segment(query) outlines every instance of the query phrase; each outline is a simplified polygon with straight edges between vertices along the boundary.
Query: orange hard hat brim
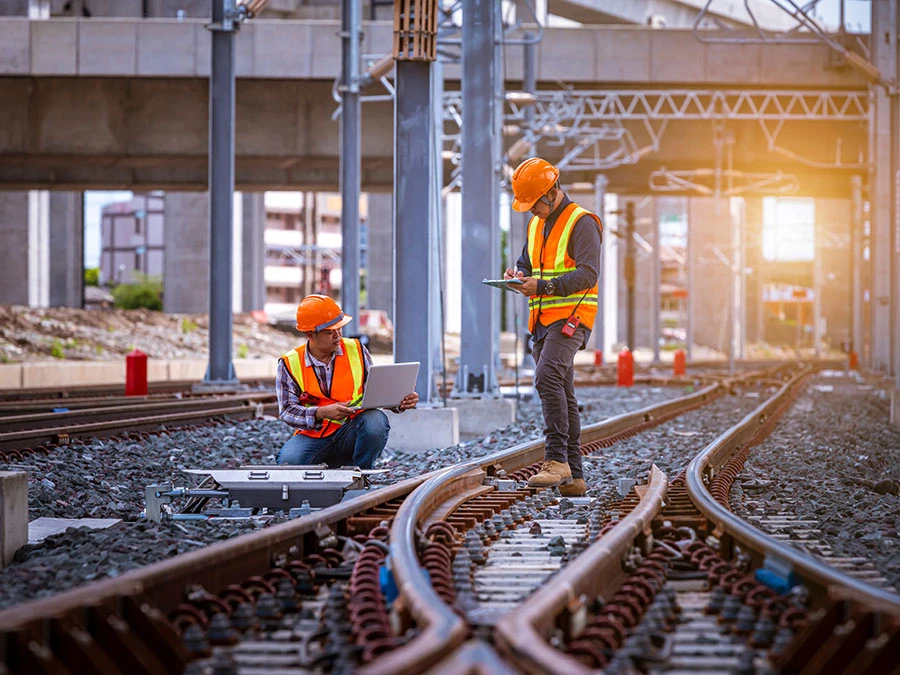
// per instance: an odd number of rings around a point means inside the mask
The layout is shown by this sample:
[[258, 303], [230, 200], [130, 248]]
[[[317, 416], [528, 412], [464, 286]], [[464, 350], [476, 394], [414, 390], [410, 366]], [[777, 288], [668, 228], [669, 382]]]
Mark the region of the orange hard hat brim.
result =
[[344, 314], [343, 318], [338, 322], [329, 328], [329, 330], [333, 330], [338, 329], [343, 327], [352, 321], [354, 317]]
[[532, 201], [528, 202], [514, 198], [512, 202], [512, 209], [517, 212], [526, 212], [530, 211], [539, 198]]

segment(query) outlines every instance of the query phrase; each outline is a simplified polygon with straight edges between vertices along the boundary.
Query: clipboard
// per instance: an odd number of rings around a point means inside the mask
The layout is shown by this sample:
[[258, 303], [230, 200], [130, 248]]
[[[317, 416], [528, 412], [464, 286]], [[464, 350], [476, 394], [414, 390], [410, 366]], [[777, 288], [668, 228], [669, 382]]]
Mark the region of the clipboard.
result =
[[505, 279], [493, 280], [483, 279], [481, 283], [511, 292], [519, 292], [513, 287], [522, 285], [524, 283], [521, 279], [515, 278], [513, 279]]

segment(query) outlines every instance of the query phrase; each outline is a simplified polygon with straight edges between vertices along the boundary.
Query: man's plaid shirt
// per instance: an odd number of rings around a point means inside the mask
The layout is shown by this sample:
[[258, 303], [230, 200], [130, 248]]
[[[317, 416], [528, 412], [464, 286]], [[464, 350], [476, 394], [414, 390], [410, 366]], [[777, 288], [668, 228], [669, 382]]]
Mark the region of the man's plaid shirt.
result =
[[[316, 420], [317, 406], [303, 406], [300, 402], [301, 390], [288, 371], [283, 358], [278, 361], [276, 380], [276, 393], [279, 406], [279, 418], [294, 428], [301, 430], [316, 430], [321, 428], [321, 423]], [[334, 356], [343, 354], [340, 344], [328, 363], [321, 362], [310, 353], [309, 349], [305, 350], [305, 364], [313, 368], [319, 385], [322, 391], [326, 396], [330, 396], [335, 360]], [[364, 344], [362, 348], [364, 363], [364, 383], [367, 378], [372, 359]]]

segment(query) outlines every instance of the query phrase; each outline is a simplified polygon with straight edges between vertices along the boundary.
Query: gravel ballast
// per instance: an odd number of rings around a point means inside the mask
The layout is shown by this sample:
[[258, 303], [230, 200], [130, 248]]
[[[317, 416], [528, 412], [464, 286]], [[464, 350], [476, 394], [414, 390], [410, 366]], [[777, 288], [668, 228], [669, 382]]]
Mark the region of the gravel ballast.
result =
[[[0, 609], [148, 564], [265, 526], [271, 521], [186, 522], [154, 524], [139, 520], [145, 485], [174, 479], [181, 486], [188, 482], [179, 469], [271, 463], [291, 431], [278, 420], [257, 420], [155, 436], [145, 441], [99, 442], [54, 450], [50, 457], [32, 456], [20, 465], [0, 465], [0, 469], [29, 468], [31, 516], [122, 518], [126, 521], [105, 531], [70, 530], [20, 551], [14, 564], [0, 573]], [[884, 570], [885, 576], [897, 580], [898, 497], [889, 491], [880, 495], [878, 483], [887, 477], [897, 480], [897, 459], [889, 453], [900, 445], [900, 434], [887, 427], [887, 402], [855, 381], [818, 378], [811, 385], [833, 386], [833, 392], [810, 388], [798, 399], [796, 408], [782, 418], [772, 439], [755, 449], [747, 466], [747, 478], [781, 482], [778, 472], [792, 476], [788, 490], [831, 537], [837, 554], [841, 543], [849, 555], [894, 557]], [[630, 438], [585, 459], [586, 476], [591, 496], [609, 496], [618, 477], [644, 478], [653, 462], [674, 479], [693, 455], [758, 405], [767, 393], [748, 389], [716, 400], [712, 404]], [[375, 467], [388, 469], [386, 483], [507, 448], [543, 435], [538, 398], [520, 403], [517, 423], [478, 440], [413, 456], [387, 450]], [[632, 389], [600, 388], [578, 389], [584, 425], [682, 395], [682, 389], [637, 387]], [[758, 496], [763, 504], [780, 504], [778, 491]]]
[[[291, 436], [288, 426], [277, 420], [256, 420], [234, 424], [203, 426], [191, 431], [175, 431], [140, 441], [102, 441], [54, 449], [49, 456], [31, 455], [22, 463], [0, 465], [0, 470], [23, 469], [29, 471], [29, 508], [31, 520], [43, 516], [65, 518], [120, 518], [125, 521], [106, 530], [70, 529], [39, 544], [23, 547], [12, 566], [0, 572], [0, 608], [56, 593], [91, 580], [120, 575], [126, 571], [262, 527], [272, 521], [166, 522], [157, 525], [140, 519], [146, 485], [168, 481], [184, 486], [189, 481], [180, 469], [274, 463], [279, 448]], [[491, 453], [543, 434], [538, 398], [520, 404], [517, 423], [479, 440], [418, 455], [403, 455], [387, 450], [375, 467], [388, 469], [387, 483], [471, 458]], [[637, 387], [626, 391], [613, 388], [578, 389], [578, 395], [584, 406], [582, 417], [585, 424], [680, 396], [682, 389]]]
[[779, 421], [773, 434], [763, 443], [752, 450], [739, 481], [746, 485], [739, 515], [760, 517], [786, 511], [816, 522], [823, 533], [818, 537], [830, 546], [835, 556], [869, 559], [895, 589], [900, 588], [900, 431], [889, 426], [889, 398], [854, 374], [849, 377], [839, 372], [825, 372], [811, 379], [792, 407]]

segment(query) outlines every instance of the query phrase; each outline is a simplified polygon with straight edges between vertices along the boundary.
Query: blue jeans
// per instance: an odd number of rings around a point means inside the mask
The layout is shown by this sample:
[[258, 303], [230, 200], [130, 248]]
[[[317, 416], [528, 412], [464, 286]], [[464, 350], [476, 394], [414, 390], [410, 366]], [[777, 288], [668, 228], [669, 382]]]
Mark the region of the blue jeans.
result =
[[338, 468], [342, 466], [357, 466], [363, 469], [370, 469], [385, 447], [391, 426], [385, 413], [376, 409], [368, 409], [347, 421], [334, 433], [326, 437], [316, 438], [300, 434], [293, 435], [282, 448], [277, 459], [277, 464], [294, 465], [311, 465], [325, 463], [331, 468]]

